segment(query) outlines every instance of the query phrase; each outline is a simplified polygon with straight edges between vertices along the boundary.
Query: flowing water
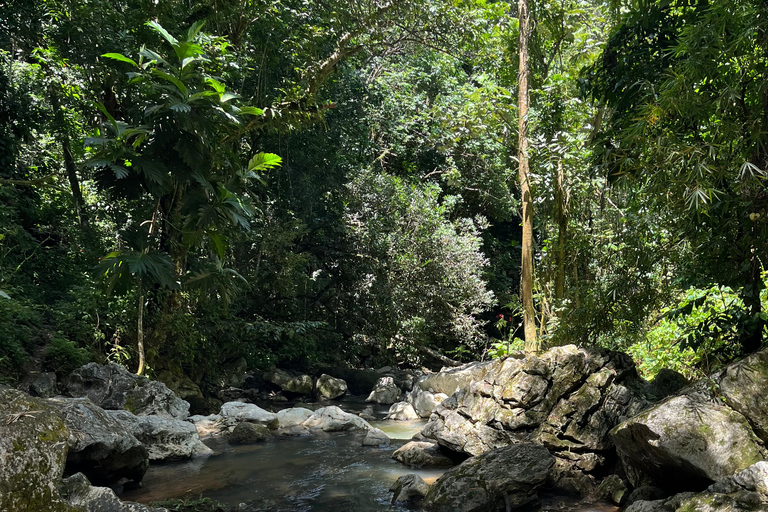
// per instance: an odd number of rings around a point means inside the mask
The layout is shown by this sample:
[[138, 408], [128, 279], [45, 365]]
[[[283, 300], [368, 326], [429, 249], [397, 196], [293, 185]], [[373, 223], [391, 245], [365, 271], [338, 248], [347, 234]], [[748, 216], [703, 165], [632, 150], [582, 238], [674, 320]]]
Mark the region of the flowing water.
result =
[[[124, 492], [122, 499], [146, 503], [173, 498], [204, 496], [229, 505], [244, 503], [274, 512], [373, 512], [406, 510], [391, 505], [389, 487], [400, 475], [416, 472], [430, 484], [444, 472], [436, 469], [418, 470], [404, 466], [391, 458], [392, 452], [419, 431], [425, 422], [419, 420], [406, 422], [374, 421], [373, 425], [385, 431], [394, 440], [390, 448], [361, 447], [364, 434], [352, 432], [334, 433], [316, 433], [310, 436], [284, 437], [253, 445], [229, 445], [223, 438], [211, 438], [204, 441], [214, 450], [214, 455], [185, 462], [154, 465], [147, 471], [141, 488]], [[544, 510], [560, 510], [614, 512], [616, 507], [579, 505], [573, 496], [547, 496], [542, 501]], [[344, 404], [346, 410], [356, 410], [355, 404]]]

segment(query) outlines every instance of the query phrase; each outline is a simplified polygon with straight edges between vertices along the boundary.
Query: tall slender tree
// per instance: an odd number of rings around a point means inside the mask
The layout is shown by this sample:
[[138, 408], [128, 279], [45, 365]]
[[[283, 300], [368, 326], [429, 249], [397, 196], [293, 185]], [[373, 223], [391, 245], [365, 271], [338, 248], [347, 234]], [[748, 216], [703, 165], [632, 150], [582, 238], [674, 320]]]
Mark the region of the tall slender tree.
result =
[[518, 147], [519, 181], [521, 192], [522, 214], [522, 250], [521, 273], [521, 297], [524, 313], [525, 350], [529, 352], [537, 352], [540, 348], [540, 344], [537, 338], [533, 297], [533, 199], [529, 176], [528, 133], [529, 89], [529, 53], [528, 49], [530, 36], [530, 12], [527, 0], [519, 0], [518, 5], [519, 29], [518, 121]]

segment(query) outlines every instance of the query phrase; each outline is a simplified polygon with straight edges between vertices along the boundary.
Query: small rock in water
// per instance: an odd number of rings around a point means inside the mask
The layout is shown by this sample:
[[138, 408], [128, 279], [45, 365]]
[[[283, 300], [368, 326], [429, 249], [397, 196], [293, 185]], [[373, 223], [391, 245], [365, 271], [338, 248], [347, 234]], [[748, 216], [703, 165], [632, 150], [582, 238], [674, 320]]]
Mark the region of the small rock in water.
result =
[[368, 430], [368, 432], [366, 436], [362, 443], [363, 446], [389, 446], [390, 442], [390, 438], [381, 430], [373, 427]]
[[245, 422], [237, 424], [232, 432], [227, 437], [227, 441], [231, 444], [251, 444], [263, 441], [270, 437], [270, 432], [268, 428], [262, 425]]
[[367, 421], [374, 421], [376, 418], [374, 414], [373, 407], [371, 406], [366, 406], [359, 414], [359, 416], [363, 419]]
[[413, 505], [417, 505], [422, 500], [429, 490], [429, 486], [418, 474], [407, 474], [398, 478], [396, 482], [391, 486], [389, 490], [394, 493], [392, 499], [391, 504], [402, 503], [407, 503]]

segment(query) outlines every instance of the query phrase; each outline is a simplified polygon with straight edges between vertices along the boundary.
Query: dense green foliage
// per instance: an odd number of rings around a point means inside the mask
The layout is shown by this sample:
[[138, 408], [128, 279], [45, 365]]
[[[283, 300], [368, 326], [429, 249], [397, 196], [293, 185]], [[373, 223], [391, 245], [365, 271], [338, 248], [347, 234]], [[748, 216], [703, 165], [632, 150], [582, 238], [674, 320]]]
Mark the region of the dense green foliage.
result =
[[[244, 357], [252, 369], [281, 366], [421, 364], [424, 346], [461, 360], [500, 356], [520, 346], [520, 206], [517, 182], [517, 14], [514, 4], [473, 1], [237, 2], [126, 0], [122, 2], [57, 0], [0, 1], [0, 360], [0, 381], [15, 382], [36, 365], [63, 374], [88, 359], [110, 359], [138, 369], [137, 341], [143, 345], [150, 372], [186, 373], [197, 382], [212, 381], [225, 362]], [[538, 333], [545, 345], [576, 343], [631, 350], [648, 376], [668, 365], [693, 376], [761, 345], [766, 325], [764, 272], [768, 235], [766, 176], [768, 157], [768, 11], [763, 1], [531, 1], [534, 29], [531, 39], [530, 176], [534, 199], [535, 299]]]

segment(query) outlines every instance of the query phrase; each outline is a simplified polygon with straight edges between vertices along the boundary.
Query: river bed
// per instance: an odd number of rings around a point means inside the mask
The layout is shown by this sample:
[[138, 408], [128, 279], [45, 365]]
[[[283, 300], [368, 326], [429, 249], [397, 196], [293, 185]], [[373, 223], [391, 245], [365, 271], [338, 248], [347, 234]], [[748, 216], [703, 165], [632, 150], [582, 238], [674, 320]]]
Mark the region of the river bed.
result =
[[[392, 440], [392, 446], [385, 448], [365, 447], [361, 445], [364, 434], [359, 432], [317, 433], [305, 436], [281, 437], [255, 445], [230, 445], [221, 436], [203, 440], [215, 452], [210, 456], [183, 462], [152, 465], [147, 472], [140, 488], [123, 492], [121, 499], [146, 503], [174, 498], [197, 498], [202, 496], [229, 505], [245, 503], [260, 509], [276, 512], [368, 512], [399, 511], [407, 509], [390, 505], [391, 495], [389, 488], [398, 477], [408, 473], [417, 473], [430, 484], [445, 471], [440, 469], [419, 470], [402, 465], [391, 458], [392, 452], [406, 442], [426, 424], [424, 420], [401, 422], [381, 420], [370, 423], [386, 432]], [[542, 499], [542, 510], [567, 510], [585, 512], [613, 512], [617, 509], [608, 505], [584, 505], [575, 496], [545, 495]], [[357, 409], [353, 406], [344, 409]]]

